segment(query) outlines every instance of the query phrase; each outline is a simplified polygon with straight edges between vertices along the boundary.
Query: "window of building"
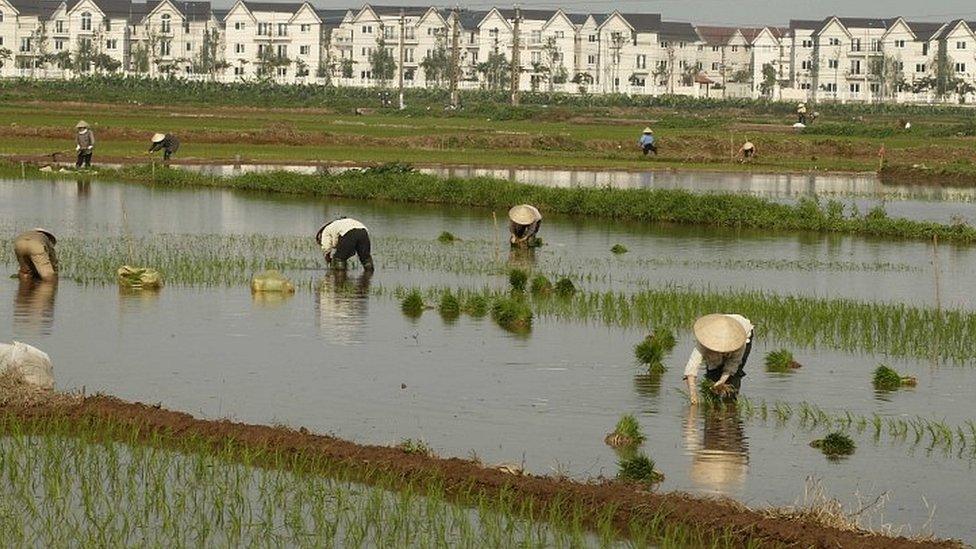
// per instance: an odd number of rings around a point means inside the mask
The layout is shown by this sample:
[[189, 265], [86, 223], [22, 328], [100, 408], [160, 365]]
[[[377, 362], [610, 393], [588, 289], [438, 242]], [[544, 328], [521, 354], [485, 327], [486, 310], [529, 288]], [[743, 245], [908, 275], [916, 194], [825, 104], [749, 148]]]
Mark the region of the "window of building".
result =
[[111, 20], [107, 18], [105, 18], [103, 22], [104, 26], [104, 30], [107, 32], [111, 32], [112, 28]]
[[300, 47], [300, 55], [309, 55], [310, 53], [310, 46], [308, 45], [303, 45], [301, 46]]
[[878, 83], [871, 83], [869, 89], [870, 87], [870, 92], [875, 94], [880, 93], [880, 84]]
[[802, 40], [802, 47], [805, 48], [812, 48], [813, 46], [813, 41], [810, 39], [806, 39]]
[[958, 73], [965, 73], [966, 71], [966, 64], [964, 63], [956, 63], [955, 66], [955, 71]]
[[63, 20], [57, 20], [55, 24], [55, 32], [58, 33], [65, 33], [66, 31], [66, 22]]
[[271, 23], [258, 23], [258, 35], [265, 36], [271, 36]]
[[300, 27], [300, 32], [305, 33], [309, 32], [311, 28], [311, 24], [301, 24]]
[[564, 31], [555, 31], [554, 33], [554, 37], [557, 39], [563, 39], [565, 36]]
[[925, 73], [926, 71], [926, 65], [924, 64], [916, 64], [915, 71], [917, 73]]
[[597, 42], [597, 35], [593, 34], [589, 34], [588, 37], [588, 42], [593, 43]]
[[896, 48], [905, 48], [906, 44], [906, 40], [895, 40], [894, 44]]
[[0, 22], [1, 24], [4, 20], [4, 13], [1, 9], [0, 11]]
[[967, 43], [964, 41], [957, 41], [956, 44], [956, 49], [959, 50], [963, 50], [967, 48]]
[[839, 38], [829, 38], [828, 41], [828, 45], [833, 46], [840, 46], [841, 42]]
[[404, 48], [404, 63], [413, 63], [415, 58], [415, 52], [414, 48]]
[[636, 68], [641, 69], [645, 69], [646, 67], [646, 55], [644, 54], [638, 54], [636, 57]]
[[83, 12], [81, 16], [81, 31], [92, 31], [92, 16], [90, 12]]
[[171, 56], [171, 40], [161, 40], [160, 43], [160, 54], [163, 56]]
[[240, 31], [245, 29], [245, 23], [240, 21], [236, 21], [234, 25], [235, 30]]
[[926, 42], [922, 44], [922, 54], [923, 56], [928, 55], [929, 48], [929, 44], [930, 43]]
[[850, 73], [853, 75], [861, 75], [861, 64], [860, 60], [852, 60], [851, 63]]
[[534, 64], [541, 63], [541, 52], [536, 51], [532, 51], [534, 52], [531, 52], [531, 62]]
[[283, 77], [287, 76], [287, 67], [277, 67], [276, 70], [276, 75], [279, 77]]
[[836, 59], [829, 59], [828, 62], [828, 68], [831, 69], [837, 69], [839, 66], [839, 61]]
[[861, 40], [858, 38], [854, 38], [856, 39], [852, 39], [851, 46], [851, 51], [854, 52], [860, 52], [861, 50]]
[[[57, 51], [63, 51], [64, 49], [65, 44], [65, 40], [61, 39], [56, 39], [54, 42], [54, 49]], [[0, 45], [2, 45], [2, 38], [0, 38]]]
[[108, 39], [110, 40], [106, 40], [106, 46], [105, 46], [107, 50], [116, 50], [117, 48], [117, 40], [115, 39]]
[[871, 42], [871, 52], [878, 52], [882, 51], [882, 48], [881, 41], [877, 39], [872, 39]]
[[32, 39], [29, 37], [25, 37], [21, 39], [20, 52], [26, 53], [31, 52], [32, 48]]
[[362, 47], [361, 52], [362, 56], [364, 56], [364, 57], [368, 55], [367, 53], [367, 49], [366, 47]]
[[732, 46], [731, 48], [731, 52], [734, 53], [738, 52], [738, 46]]
[[476, 34], [475, 32], [471, 32], [470, 31], [469, 36], [468, 44], [475, 44], [476, 40]]
[[245, 52], [245, 45], [240, 43], [236, 43], [238, 44], [235, 44], [235, 53], [238, 54], [244, 54]]
[[477, 64], [478, 62], [478, 53], [477, 51], [474, 51], [470, 52], [471, 63], [473, 64]]
[[894, 64], [896, 70], [900, 72], [904, 72], [904, 62], [900, 61], [896, 61]]
[[192, 42], [187, 42], [186, 45], [186, 51], [188, 52], [192, 52], [193, 50], [193, 46], [194, 46]]
[[587, 55], [588, 65], [595, 65], [596, 63], [596, 55], [592, 54]]
[[805, 82], [800, 84], [800, 89], [805, 90], [809, 90], [811, 89], [811, 85], [809, 82]]
[[660, 43], [660, 47], [663, 49], [667, 49], [669, 46], [670, 45], [668, 41], [661, 41]]
[[641, 76], [642, 77], [635, 76], [632, 80], [632, 85], [636, 87], [645, 87], [646, 83], [646, 78]]
[[287, 58], [288, 55], [287, 50], [287, 45], [282, 44], [278, 44], [276, 49], [277, 57], [281, 59]]
[[530, 44], [540, 44], [542, 36], [541, 30], [532, 30], [530, 34]]
[[720, 66], [721, 65], [717, 62], [713, 62], [711, 65], [711, 70], [714, 71], [718, 71]]
[[411, 26], [408, 26], [404, 28], [405, 39], [410, 40], [414, 40], [416, 37], [416, 31], [415, 27]]
[[394, 28], [391, 26], [384, 26], [383, 29], [383, 35], [384, 39], [392, 39], [395, 37], [394, 32]]
[[851, 93], [859, 93], [860, 91], [860, 84], [858, 83], [850, 83], [849, 85], [849, 89]]
[[362, 33], [367, 34], [372, 34], [373, 30], [371, 25], [363, 25], [362, 28]]
[[489, 30], [489, 37], [493, 39], [497, 40], [499, 36], [499, 31], [497, 28], [493, 28]]
[[168, 13], [161, 16], [161, 33], [171, 33], [171, 17]]
[[281, 23], [277, 24], [277, 36], [282, 37], [287, 36], [288, 34], [288, 25], [285, 23]]
[[234, 69], [234, 75], [237, 76], [241, 76], [245, 73], [243, 67], [239, 66], [235, 66]]
[[836, 93], [837, 91], [837, 84], [835, 83], [828, 83], [824, 85], [825, 92], [826, 91]]
[[801, 69], [804, 70], [811, 70], [812, 66], [812, 61], [808, 60], [805, 60], [801, 62]]
[[712, 46], [711, 49], [712, 52], [718, 52], [720, 51], [720, 47], [718, 46]]

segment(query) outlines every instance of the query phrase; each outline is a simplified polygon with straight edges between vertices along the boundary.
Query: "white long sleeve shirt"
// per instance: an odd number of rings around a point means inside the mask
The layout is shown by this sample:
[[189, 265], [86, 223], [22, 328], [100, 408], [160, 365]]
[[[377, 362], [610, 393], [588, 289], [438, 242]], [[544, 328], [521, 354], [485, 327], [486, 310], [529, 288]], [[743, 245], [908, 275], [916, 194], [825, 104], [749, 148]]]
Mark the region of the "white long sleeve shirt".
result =
[[365, 225], [355, 219], [349, 218], [342, 218], [329, 223], [324, 229], [321, 236], [321, 246], [323, 251], [328, 253], [334, 251], [338, 244], [339, 238], [351, 230], [356, 229], [366, 229]]
[[[708, 370], [721, 369], [723, 374], [733, 375], [737, 372], [743, 358], [746, 346], [751, 340], [754, 328], [750, 320], [738, 314], [726, 314], [725, 316], [737, 321], [744, 329], [747, 335], [745, 344], [739, 349], [730, 353], [705, 353], [700, 345], [696, 345], [685, 368], [684, 377], [696, 376], [700, 367], [704, 364]], [[706, 360], [706, 355], [712, 358]]]

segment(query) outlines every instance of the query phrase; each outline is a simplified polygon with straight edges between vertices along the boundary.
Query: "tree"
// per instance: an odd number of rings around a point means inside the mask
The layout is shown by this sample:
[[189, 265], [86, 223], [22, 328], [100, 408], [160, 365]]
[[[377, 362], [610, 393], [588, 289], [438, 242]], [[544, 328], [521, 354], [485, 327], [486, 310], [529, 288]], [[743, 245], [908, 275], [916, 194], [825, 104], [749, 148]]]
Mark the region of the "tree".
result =
[[121, 68], [122, 64], [121, 62], [104, 53], [99, 53], [92, 58], [92, 63], [96, 71], [113, 72]]
[[354, 63], [352, 58], [343, 58], [340, 62], [340, 71], [343, 78], [353, 78]]
[[96, 54], [93, 45], [93, 39], [91, 38], [80, 37], [79, 39], [77, 53], [75, 54], [74, 67], [81, 72], [86, 72], [90, 71]]
[[133, 47], [130, 56], [130, 70], [139, 73], [148, 73], [150, 69], [150, 54], [149, 45], [141, 43]]
[[227, 68], [227, 63], [220, 59], [219, 52], [219, 35], [217, 29], [212, 29], [204, 33], [202, 43], [199, 54], [192, 64], [192, 69], [195, 74], [209, 74], [212, 79], [216, 77], [216, 72]]
[[437, 37], [437, 45], [423, 60], [419, 65], [424, 72], [425, 81], [429, 84], [441, 85], [450, 78], [452, 67], [452, 63], [451, 56], [444, 42], [443, 36]]
[[547, 37], [546, 41], [543, 47], [543, 60], [545, 64], [545, 72], [548, 76], [548, 87], [551, 93], [554, 88], [554, 84], [561, 84], [566, 82], [568, 74], [562, 62], [562, 57], [559, 49], [557, 46], [555, 37]]
[[381, 33], [377, 40], [377, 46], [369, 55], [369, 59], [372, 78], [379, 81], [384, 86], [390, 82], [395, 76], [397, 68], [397, 63], [393, 56], [392, 49], [386, 47], [386, 41]]
[[777, 72], [775, 67], [770, 63], [765, 63], [762, 68], [762, 75], [763, 79], [760, 85], [760, 91], [762, 95], [768, 98], [771, 96], [777, 82]]
[[934, 89], [938, 98], [943, 99], [955, 91], [958, 85], [958, 81], [952, 63], [947, 54], [947, 45], [945, 40], [940, 40], [934, 66], [934, 76], [935, 84]]
[[484, 62], [478, 64], [476, 69], [479, 74], [484, 85], [487, 89], [495, 91], [500, 90], [507, 89], [510, 82], [510, 65], [508, 61], [502, 53], [496, 51], [489, 54], [488, 59]]
[[900, 62], [891, 56], [885, 55], [871, 59], [869, 65], [869, 74], [877, 80], [878, 86], [878, 93], [881, 98], [893, 96], [895, 92], [905, 84], [904, 77]]
[[691, 86], [695, 84], [695, 79], [698, 75], [700, 73], [700, 69], [695, 65], [688, 65], [684, 70], [681, 77], [682, 84], [685, 86]]
[[7, 48], [0, 48], [0, 68], [4, 67], [6, 61], [12, 60], [12, 51]]
[[733, 72], [729, 78], [729, 82], [736, 83], [748, 83], [751, 79], [752, 76], [750, 71], [747, 69], [740, 69]]
[[265, 47], [259, 47], [257, 76], [264, 78], [274, 78], [277, 67], [286, 67], [291, 64], [291, 60], [286, 55], [277, 53], [270, 43], [263, 46]]

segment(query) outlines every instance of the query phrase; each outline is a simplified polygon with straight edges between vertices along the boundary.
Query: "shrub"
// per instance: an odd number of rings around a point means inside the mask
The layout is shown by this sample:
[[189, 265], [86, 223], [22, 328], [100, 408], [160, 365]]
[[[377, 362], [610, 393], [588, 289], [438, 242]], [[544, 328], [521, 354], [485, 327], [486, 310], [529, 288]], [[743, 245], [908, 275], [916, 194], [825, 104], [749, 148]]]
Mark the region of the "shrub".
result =
[[627, 481], [638, 482], [650, 485], [663, 481], [664, 477], [660, 472], [654, 470], [655, 465], [654, 461], [642, 453], [627, 459], [621, 459], [618, 463], [619, 466], [618, 479]]
[[526, 284], [528, 280], [528, 275], [524, 270], [518, 269], [512, 269], [509, 273], [509, 283], [512, 290], [519, 292], [524, 292], [526, 288]]
[[413, 290], [405, 296], [401, 303], [401, 310], [407, 316], [415, 318], [421, 315], [425, 307], [424, 299], [418, 290]]
[[828, 433], [823, 439], [816, 440], [811, 442], [809, 446], [820, 449], [823, 454], [830, 457], [852, 455], [857, 447], [849, 436], [839, 432]]
[[775, 372], [787, 372], [802, 366], [795, 361], [792, 352], [786, 349], [780, 349], [768, 353], [765, 358], [765, 364], [768, 371]]
[[608, 445], [616, 447], [629, 446], [637, 445], [643, 442], [646, 438], [641, 431], [639, 423], [633, 415], [625, 414], [618, 421], [613, 432], [607, 435], [605, 441]]
[[530, 290], [533, 295], [547, 295], [551, 294], [553, 290], [553, 286], [549, 279], [543, 275], [540, 274], [533, 277], [530, 286]]
[[629, 250], [624, 246], [618, 243], [611, 247], [611, 252], [618, 255], [627, 253]]
[[569, 278], [563, 277], [558, 280], [555, 286], [555, 293], [560, 297], [571, 297], [575, 294], [577, 290], [573, 282]]
[[442, 295], [440, 300], [438, 309], [442, 317], [446, 319], [456, 319], [460, 314], [460, 303], [457, 297], [449, 291], [445, 291]]
[[500, 298], [493, 303], [491, 311], [493, 319], [501, 326], [512, 331], [526, 331], [531, 329], [533, 314], [529, 306], [523, 300], [507, 297], [509, 298]]
[[427, 456], [434, 456], [434, 452], [424, 441], [411, 439], [408, 438], [401, 441], [397, 446], [397, 448], [408, 454], [413, 454]]

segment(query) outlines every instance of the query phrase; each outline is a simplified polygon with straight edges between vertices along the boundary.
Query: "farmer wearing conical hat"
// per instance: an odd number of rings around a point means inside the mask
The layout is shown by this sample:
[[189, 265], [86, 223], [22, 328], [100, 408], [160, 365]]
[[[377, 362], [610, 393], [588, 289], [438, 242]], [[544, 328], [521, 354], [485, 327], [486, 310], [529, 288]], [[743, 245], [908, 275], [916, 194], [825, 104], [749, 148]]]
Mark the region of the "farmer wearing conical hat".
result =
[[538, 241], [536, 236], [541, 226], [542, 216], [538, 209], [533, 206], [527, 204], [523, 204], [512, 207], [508, 213], [509, 218], [510, 242], [513, 247], [529, 248], [537, 246]]
[[750, 353], [755, 326], [749, 320], [739, 314], [710, 314], [697, 319], [693, 328], [696, 341], [696, 345], [685, 368], [684, 377], [687, 383], [692, 404], [698, 404], [697, 374], [700, 367], [704, 364], [706, 368], [705, 377], [714, 382], [713, 391], [734, 398], [739, 393], [741, 378], [745, 376], [744, 367]]
[[76, 168], [80, 169], [83, 165], [86, 168], [90, 168], [95, 140], [94, 136], [87, 122], [82, 120], [77, 123], [75, 127], [77, 131], [76, 138], [76, 149], [77, 153]]
[[798, 123], [805, 125], [807, 120], [807, 108], [805, 102], [800, 102], [798, 105], [796, 110], [798, 118]]
[[166, 161], [170, 160], [171, 156], [177, 152], [180, 146], [180, 142], [174, 135], [170, 134], [155, 133], [152, 137], [151, 144], [147, 154], [151, 154], [162, 149], [164, 152], [163, 159]]
[[58, 266], [58, 260], [55, 252], [56, 238], [50, 231], [42, 228], [37, 228], [23, 232], [14, 239], [14, 250], [19, 266], [18, 274], [21, 280], [30, 279], [37, 279], [47, 281], [57, 280]]
[[322, 248], [326, 262], [335, 270], [345, 270], [347, 266], [347, 260], [356, 254], [365, 271], [370, 272], [374, 271], [374, 266], [371, 255], [371, 243], [367, 228], [360, 222], [351, 218], [341, 217], [322, 226], [316, 234], [316, 241]]
[[650, 151], [657, 155], [657, 148], [655, 142], [655, 137], [651, 128], [645, 127], [639, 140], [639, 146], [642, 148], [644, 156], [647, 156]]

